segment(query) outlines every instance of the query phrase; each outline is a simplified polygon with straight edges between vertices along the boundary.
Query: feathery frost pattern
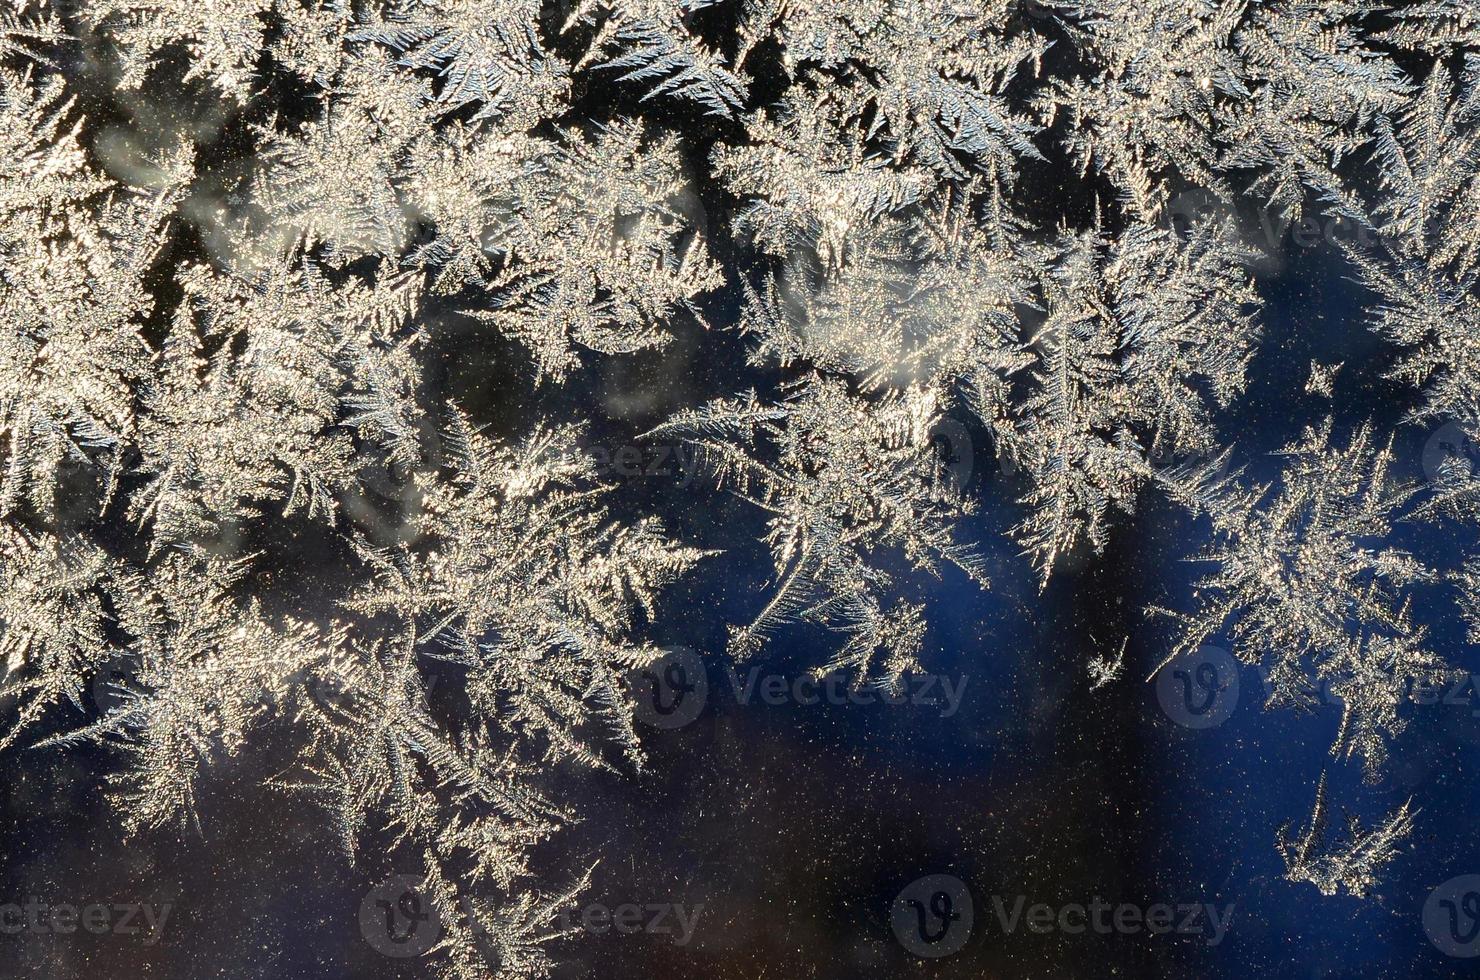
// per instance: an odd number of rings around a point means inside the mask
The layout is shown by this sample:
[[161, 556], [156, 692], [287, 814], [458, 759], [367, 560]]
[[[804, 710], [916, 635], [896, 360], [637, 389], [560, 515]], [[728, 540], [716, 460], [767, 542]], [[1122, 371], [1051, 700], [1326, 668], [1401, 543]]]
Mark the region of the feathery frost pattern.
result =
[[[1452, 676], [1444, 616], [1462, 616], [1480, 638], [1480, 556], [1457, 569], [1397, 542], [1408, 524], [1468, 534], [1480, 523], [1480, 472], [1451, 457], [1422, 485], [1403, 479], [1394, 430], [1341, 413], [1359, 368], [1312, 360], [1306, 394], [1329, 402], [1258, 480], [1229, 465], [1241, 434], [1227, 421], [1273, 357], [1264, 316], [1282, 243], [1256, 244], [1235, 219], [1250, 202], [1281, 222], [1326, 221], [1351, 231], [1333, 254], [1366, 307], [1346, 328], [1369, 330], [1403, 420], [1480, 436], [1480, 14], [1469, 0], [1428, 0], [1389, 9], [1348, 0], [677, 0], [262, 0], [94, 2], [73, 8], [16, 0], [0, 17], [0, 638], [4, 752], [100, 744], [114, 751], [106, 788], [130, 831], [211, 830], [198, 805], [215, 765], [266, 738], [297, 740], [298, 760], [265, 787], [315, 801], [349, 860], [382, 843], [419, 864], [445, 933], [429, 959], [447, 978], [546, 977], [558, 956], [556, 918], [589, 879], [584, 867], [542, 884], [533, 856], [579, 812], [540, 790], [551, 767], [639, 769], [645, 760], [625, 675], [659, 659], [666, 591], [702, 562], [741, 562], [605, 475], [580, 448], [589, 431], [666, 407], [630, 427], [693, 449], [707, 479], [690, 500], [737, 496], [774, 573], [725, 655], [764, 657], [778, 634], [820, 627], [832, 643], [812, 666], [890, 689], [937, 656], [931, 589], [950, 580], [991, 598], [987, 567], [1020, 561], [1043, 589], [1076, 581], [1148, 506], [1167, 509], [1202, 539], [1193, 593], [1150, 610], [1171, 635], [1167, 661], [1131, 652], [1133, 674], [1220, 641], [1269, 678], [1269, 707], [1323, 710], [1323, 690], [1341, 704], [1332, 760], [1381, 781], [1416, 688]], [[1325, 774], [1306, 830], [1278, 835], [1289, 878], [1329, 894], [1373, 894], [1421, 815], [1406, 805], [1374, 826], [1330, 833]], [[611, 397], [612, 378], [710, 354], [744, 378]], [[964, 478], [939, 451], [945, 426], [965, 428], [1009, 470]], [[1086, 656], [1080, 681], [1109, 696], [1129, 654]], [[269, 583], [311, 547], [337, 558], [289, 590]], [[149, 104], [151, 88], [177, 89], [182, 114], [164, 123]], [[1010, 514], [996, 540], [978, 516], [987, 502]]]

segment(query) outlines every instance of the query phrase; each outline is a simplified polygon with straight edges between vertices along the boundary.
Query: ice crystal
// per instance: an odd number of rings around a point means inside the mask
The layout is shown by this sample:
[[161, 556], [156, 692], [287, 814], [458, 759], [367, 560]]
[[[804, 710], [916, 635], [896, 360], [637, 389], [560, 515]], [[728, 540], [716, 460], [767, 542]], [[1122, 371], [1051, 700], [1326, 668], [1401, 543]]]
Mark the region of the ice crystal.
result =
[[434, 69], [442, 79], [437, 97], [449, 110], [476, 104], [478, 116], [505, 114], [531, 122], [548, 113], [566, 96], [570, 83], [570, 66], [546, 50], [538, 28], [539, 0], [489, 3], [484, 0], [403, 0], [392, 5], [383, 18], [377, 17], [353, 33], [352, 38], [379, 42], [400, 53], [400, 63], [413, 69]]
[[948, 563], [985, 585], [981, 562], [970, 549], [954, 540], [949, 521], [965, 507], [935, 463], [929, 440], [940, 413], [934, 392], [916, 386], [872, 402], [852, 395], [840, 381], [813, 375], [798, 383], [784, 402], [765, 404], [752, 395], [713, 402], [675, 417], [652, 434], [677, 435], [693, 443], [719, 483], [768, 513], [768, 542], [775, 562], [777, 586], [762, 611], [748, 624], [731, 630], [731, 649], [741, 657], [757, 651], [776, 627], [794, 618], [816, 622], [847, 634], [847, 642], [823, 670], [849, 669], [861, 680], [881, 655], [880, 683], [893, 684], [903, 672], [916, 668], [923, 630], [919, 607], [905, 602], [891, 609], [883, 592], [892, 579], [871, 555], [884, 547], [901, 553], [916, 568], [936, 575]]
[[683, 209], [683, 183], [676, 140], [671, 136], [650, 140], [642, 124], [629, 120], [617, 120], [592, 132], [566, 131], [554, 151], [542, 161], [542, 173], [521, 184], [492, 243], [505, 260], [487, 286], [496, 299], [488, 307], [470, 312], [529, 348], [540, 376], [558, 379], [579, 363], [576, 346], [603, 353], [624, 353], [666, 345], [668, 320], [685, 310], [697, 316], [696, 299], [722, 282], [721, 272], [709, 256], [703, 237], [690, 233], [690, 220]]
[[1109, 513], [1132, 510], [1138, 488], [1154, 474], [1149, 453], [1159, 447], [1185, 453], [1213, 449], [1208, 391], [1214, 404], [1225, 403], [1240, 391], [1257, 330], [1252, 312], [1259, 302], [1241, 265], [1248, 255], [1215, 228], [1199, 225], [1186, 241], [1166, 229], [1134, 226], [1113, 242], [1091, 233], [1059, 242], [1041, 284], [1048, 314], [1034, 336], [1033, 392], [1025, 402], [1015, 450], [1034, 484], [1025, 501], [1032, 511], [1018, 532], [1046, 579], [1060, 556], [1084, 539], [1097, 550], [1103, 546]]
[[258, 516], [265, 501], [280, 502], [285, 513], [300, 509], [332, 522], [339, 493], [355, 479], [355, 451], [346, 427], [362, 422], [406, 453], [405, 440], [417, 409], [405, 399], [414, 379], [393, 374], [413, 368], [395, 357], [398, 331], [415, 302], [418, 285], [402, 276], [385, 275], [369, 288], [351, 281], [336, 290], [308, 259], [289, 254], [281, 255], [273, 266], [245, 276], [224, 275], [202, 267], [186, 268], [181, 276], [186, 299], [164, 344], [158, 373], [142, 394], [148, 411], [140, 426], [141, 472], [148, 480], [131, 501], [130, 514], [153, 525], [155, 546], [217, 535], [226, 524]]
[[102, 0], [84, 6], [84, 16], [103, 36], [117, 45], [121, 66], [120, 86], [139, 90], [175, 45], [188, 52], [191, 66], [184, 79], [204, 78], [223, 92], [242, 102], [251, 94], [255, 65], [264, 41], [266, 16], [273, 5], [272, 0], [243, 0], [231, 3], [200, 4], [186, 0], [166, 0], [145, 3]]
[[1326, 793], [1326, 777], [1324, 773], [1318, 786], [1310, 824], [1297, 838], [1290, 838], [1288, 824], [1278, 833], [1277, 844], [1285, 863], [1287, 881], [1312, 883], [1323, 895], [1337, 895], [1343, 890], [1355, 897], [1366, 897], [1378, 883], [1380, 874], [1399, 852], [1399, 845], [1413, 830], [1413, 817], [1408, 802], [1371, 830], [1364, 830], [1356, 817], [1349, 817], [1345, 833], [1333, 840], [1329, 828]]
[[[683, 441], [754, 517], [776, 575], [754, 618], [731, 630], [732, 653], [752, 655], [796, 620], [837, 634], [814, 666], [889, 686], [929, 658], [931, 600], [918, 586], [958, 572], [985, 585], [980, 497], [1004, 507], [1011, 541], [1045, 582], [1099, 550], [1151, 492], [1170, 494], [1210, 536], [1190, 611], [1174, 612], [1174, 656], [1219, 638], [1268, 671], [1272, 707], [1341, 704], [1333, 754], [1379, 776], [1414, 687], [1446, 678], [1443, 588], [1480, 622], [1477, 559], [1458, 573], [1396, 544], [1395, 522], [1412, 516], [1475, 526], [1480, 482], [1466, 458], [1439, 460], [1423, 489], [1395, 478], [1394, 434], [1374, 422], [1333, 443], [1334, 422], [1313, 420], [1262, 485], [1228, 473], [1232, 409], [1269, 350], [1259, 318], [1285, 247], [1272, 236], [1261, 258], [1238, 233], [1238, 212], [1252, 202], [1281, 220], [1341, 219], [1344, 260], [1391, 382], [1413, 394], [1408, 419], [1480, 438], [1480, 139], [1479, 17], [1472, 0], [1428, 0], [1390, 9], [1351, 0], [826, 0], [582, 0], [262, 0], [97, 2], [76, 8], [17, 0], [0, 16], [0, 629], [7, 713], [0, 748], [98, 741], [121, 751], [111, 793], [131, 829], [197, 821], [211, 762], [247, 751], [264, 726], [293, 733], [302, 754], [273, 784], [321, 802], [347, 852], [387, 838], [416, 859], [446, 934], [434, 957], [447, 977], [546, 976], [554, 913], [571, 895], [533, 883], [530, 854], [576, 814], [532, 788], [548, 765], [638, 767], [644, 758], [623, 676], [656, 658], [663, 590], [708, 554], [704, 541], [671, 539], [650, 500], [603, 479], [579, 445], [591, 429], [643, 412], [600, 368], [634, 353], [646, 371], [676, 350], [749, 375], [718, 390], [670, 386], [679, 409], [651, 434]], [[1324, 778], [1309, 830], [1280, 840], [1291, 880], [1366, 895], [1413, 823], [1407, 806], [1374, 829], [1327, 839]], [[297, 594], [263, 585], [254, 567], [295, 565], [312, 534], [358, 556]], [[989, 439], [1008, 472], [968, 483], [939, 452], [946, 425]], [[1338, 419], [1363, 367], [1326, 362], [1317, 348], [1304, 391]], [[465, 369], [464, 330], [512, 340], [508, 370]], [[153, 87], [221, 124], [155, 121]], [[1130, 652], [1085, 661], [1092, 688], [1114, 681]], [[431, 678], [458, 677], [456, 697], [431, 697]]]
[[1171, 656], [1194, 649], [1216, 637], [1227, 637], [1241, 660], [1267, 666], [1271, 704], [1316, 707], [1323, 682], [1342, 701], [1342, 721], [1333, 752], [1362, 755], [1372, 774], [1386, 757], [1385, 741], [1404, 727], [1397, 710], [1413, 685], [1435, 683], [1443, 672], [1409, 613], [1414, 585], [1436, 579], [1435, 573], [1410, 553], [1383, 542], [1416, 489], [1391, 478], [1392, 449], [1374, 446], [1372, 433], [1364, 428], [1354, 433], [1344, 449], [1331, 446], [1329, 421], [1283, 451], [1288, 461], [1277, 493], [1267, 486], [1246, 488], [1236, 479], [1205, 481], [1212, 467], [1172, 475], [1174, 491], [1209, 514], [1217, 542], [1198, 558], [1216, 569], [1196, 584], [1201, 606], [1194, 614], [1177, 614], [1182, 632]]
[[[112, 184], [88, 166], [77, 138], [84, 120], [69, 120], [70, 107], [57, 80], [36, 87], [28, 75], [0, 74], [0, 138], [6, 163], [0, 165], [0, 251], [5, 267], [0, 289], [0, 429], [6, 440], [6, 469], [0, 483], [0, 511], [10, 512], [25, 502], [43, 515], [53, 516], [58, 506], [57, 485], [68, 463], [99, 465], [108, 471], [105, 483], [110, 491], [125, 443], [135, 425], [135, 391], [148, 374], [149, 351], [139, 335], [139, 326], [156, 302], [143, 283], [166, 235], [163, 223], [172, 208], [173, 186], [152, 195], [128, 192], [110, 196]], [[176, 172], [190, 167], [188, 152], [173, 162]]]
[[628, 698], [620, 688], [620, 674], [657, 658], [657, 649], [624, 641], [636, 608], [652, 611], [657, 591], [691, 566], [703, 553], [668, 541], [656, 520], [625, 525], [612, 521], [597, 503], [590, 458], [578, 451], [573, 428], [536, 432], [516, 448], [503, 447], [480, 435], [455, 408], [447, 421], [444, 443], [449, 473], [419, 482], [424, 504], [419, 548], [363, 549], [376, 581], [353, 601], [354, 608], [370, 614], [394, 614], [405, 620], [408, 642], [428, 655], [460, 664], [469, 671], [469, 695], [476, 711], [549, 741], [549, 752], [599, 764], [598, 749], [586, 744], [578, 729], [600, 720], [634, 762], [640, 759]]
[[692, 12], [715, 4], [715, 0], [582, 0], [565, 25], [581, 22], [596, 22], [600, 25], [583, 62], [597, 59], [605, 48], [616, 47], [617, 53], [599, 65], [605, 69], [624, 72], [620, 80], [648, 82], [651, 86], [644, 99], [670, 93], [698, 103], [711, 115], [730, 116], [743, 105], [747, 93], [745, 82], [726, 67], [725, 57], [689, 31], [684, 20]]

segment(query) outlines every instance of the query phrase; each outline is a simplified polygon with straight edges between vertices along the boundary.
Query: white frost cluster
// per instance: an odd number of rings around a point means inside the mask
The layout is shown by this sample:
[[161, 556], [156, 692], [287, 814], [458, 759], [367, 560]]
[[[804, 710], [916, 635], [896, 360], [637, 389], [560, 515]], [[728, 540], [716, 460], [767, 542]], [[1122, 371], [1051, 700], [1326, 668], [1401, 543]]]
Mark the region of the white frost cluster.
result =
[[[1379, 774], [1411, 688], [1446, 672], [1412, 611], [1415, 588], [1455, 588], [1460, 610], [1480, 610], [1480, 562], [1448, 576], [1387, 541], [1399, 518], [1480, 522], [1480, 475], [1452, 460], [1431, 489], [1395, 482], [1388, 438], [1368, 426], [1339, 439], [1321, 418], [1287, 451], [1277, 486], [1226, 475], [1218, 411], [1239, 399], [1261, 339], [1259, 256], [1217, 213], [1176, 221], [1175, 200], [1257, 201], [1285, 218], [1336, 218], [1372, 233], [1344, 254], [1370, 296], [1369, 325], [1392, 350], [1392, 378], [1417, 390], [1415, 421], [1452, 421], [1480, 440], [1480, 14], [1465, 0], [1382, 8], [1349, 0], [580, 0], [97, 0], [66, 11], [43, 0], [11, 0], [0, 21], [0, 642], [12, 703], [0, 745], [92, 739], [118, 746], [125, 762], [111, 782], [131, 828], [195, 820], [197, 787], [213, 759], [243, 751], [262, 726], [287, 724], [302, 739], [301, 763], [274, 784], [324, 804], [345, 847], [387, 827], [420, 860], [448, 932], [436, 959], [447, 977], [543, 977], [553, 908], [529, 881], [528, 857], [569, 815], [529, 787], [536, 764], [641, 764], [625, 673], [659, 656], [644, 636], [667, 586], [712, 553], [669, 537], [655, 516], [635, 516], [580, 450], [580, 419], [556, 418], [503, 438], [427, 394], [426, 376], [442, 359], [427, 311], [456, 311], [523, 353], [497, 377], [530, 393], [569, 384], [593, 363], [734, 329], [772, 390], [709, 392], [652, 433], [691, 442], [712, 477], [764, 519], [776, 583], [731, 635], [734, 654], [753, 655], [792, 620], [835, 630], [838, 644], [818, 668], [889, 686], [921, 663], [930, 609], [899, 594], [901, 569], [988, 585], [981, 549], [958, 526], [982, 492], [955, 481], [935, 447], [942, 419], [958, 410], [1019, 472], [1014, 540], [1043, 582], [1102, 548], [1144, 493], [1165, 493], [1211, 530], [1193, 611], [1173, 611], [1177, 653], [1219, 636], [1271, 672], [1276, 703], [1308, 705], [1323, 684], [1345, 705], [1334, 751]], [[315, 601], [333, 616], [285, 607], [239, 542], [277, 520], [306, 522], [357, 556]], [[1407, 811], [1334, 847], [1324, 837], [1324, 780], [1309, 833], [1282, 845], [1294, 879], [1365, 894], [1411, 824]], [[164, 149], [132, 154], [78, 108], [81, 63], [122, 103], [143, 107], [160, 78], [189, 111]], [[426, 695], [432, 668], [461, 677], [467, 716], [449, 720]], [[120, 661], [129, 679], [98, 713], [84, 691]], [[1339, 400], [1345, 374], [1313, 364], [1311, 390]], [[1087, 664], [1095, 688], [1119, 676], [1120, 659]], [[726, 295], [740, 306], [731, 323], [711, 315]], [[396, 494], [390, 519], [366, 500]]]

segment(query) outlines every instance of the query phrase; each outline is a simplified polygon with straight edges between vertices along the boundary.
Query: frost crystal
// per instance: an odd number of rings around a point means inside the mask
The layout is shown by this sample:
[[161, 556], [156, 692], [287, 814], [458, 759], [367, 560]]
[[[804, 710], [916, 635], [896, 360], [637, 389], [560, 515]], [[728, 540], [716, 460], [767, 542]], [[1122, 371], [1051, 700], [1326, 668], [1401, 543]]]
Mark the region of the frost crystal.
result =
[[915, 568], [938, 575], [942, 564], [951, 564], [985, 586], [982, 565], [973, 552], [953, 539], [948, 521], [965, 507], [933, 461], [928, 438], [939, 417], [934, 394], [916, 387], [871, 403], [849, 393], [841, 383], [814, 375], [802, 381], [784, 402], [767, 405], [752, 395], [714, 402], [676, 417], [651, 435], [680, 435], [698, 448], [717, 481], [769, 514], [767, 541], [775, 559], [777, 586], [767, 604], [750, 624], [731, 630], [731, 648], [740, 657], [755, 652], [777, 626], [793, 618], [814, 621], [848, 634], [848, 641], [821, 673], [845, 667], [864, 677], [876, 655], [883, 655], [881, 682], [892, 686], [905, 671], [916, 668], [923, 627], [919, 607], [905, 603], [891, 610], [880, 593], [891, 577], [869, 557], [880, 548], [899, 550]]
[[[1188, 607], [1163, 612], [1176, 656], [1218, 639], [1268, 672], [1272, 707], [1341, 706], [1332, 755], [1379, 779], [1417, 686], [1448, 678], [1455, 613], [1480, 635], [1480, 562], [1399, 545], [1399, 521], [1418, 517], [1464, 545], [1480, 519], [1480, 477], [1464, 449], [1480, 437], [1480, 15], [1473, 0], [1430, 0], [1387, 8], [1354, 0], [588, 0], [550, 5], [533, 0], [104, 0], [78, 7], [14, 0], [0, 16], [0, 633], [3, 750], [95, 742], [118, 750], [110, 793], [130, 829], [210, 825], [201, 798], [221, 758], [252, 759], [255, 738], [291, 739], [299, 754], [270, 783], [318, 802], [349, 855], [383, 847], [418, 862], [445, 933], [432, 958], [448, 978], [548, 976], [556, 915], [574, 892], [540, 884], [532, 855], [578, 812], [538, 790], [551, 766], [638, 768], [644, 757], [624, 677], [658, 658], [665, 591], [704, 557], [719, 563], [687, 512], [601, 475], [580, 444], [626, 426], [689, 445], [768, 551], [775, 577], [730, 636], [733, 655], [759, 655], [782, 628], [832, 634], [813, 667], [890, 687], [938, 654], [931, 592], [958, 573], [984, 587], [989, 556], [1071, 589], [1152, 494], [1205, 537]], [[1249, 205], [1270, 222], [1321, 220], [1380, 354], [1384, 405], [1405, 399], [1406, 418], [1352, 417], [1349, 387], [1367, 384], [1365, 351], [1338, 363], [1307, 323], [1290, 326], [1289, 347], [1315, 356], [1290, 395], [1320, 404], [1259, 485], [1229, 470], [1239, 399], [1279, 373], [1264, 304], [1314, 263], [1271, 235], [1261, 256], [1238, 229]], [[1375, 828], [1328, 839], [1323, 778], [1309, 829], [1280, 839], [1290, 880], [1367, 895], [1414, 823], [1407, 805]], [[1409, 422], [1436, 429], [1425, 486], [1398, 479]], [[1138, 654], [1131, 642], [1083, 661], [1092, 688], [1108, 686]]]
[[1215, 571], [1198, 583], [1199, 611], [1178, 617], [1182, 634], [1171, 656], [1192, 650], [1216, 636], [1226, 636], [1245, 662], [1267, 664], [1272, 704], [1315, 707], [1323, 681], [1343, 704], [1342, 725], [1332, 752], [1362, 755], [1373, 775], [1386, 755], [1385, 738], [1403, 729], [1397, 709], [1414, 685], [1435, 683], [1443, 675], [1438, 661], [1426, 646], [1424, 630], [1410, 622], [1411, 588], [1436, 576], [1406, 551], [1383, 543], [1395, 518], [1416, 492], [1387, 475], [1394, 456], [1390, 448], [1374, 448], [1369, 430], [1358, 430], [1344, 449], [1330, 447], [1330, 422], [1284, 450], [1289, 461], [1276, 494], [1268, 486], [1245, 489], [1234, 480], [1205, 482], [1206, 471], [1176, 473], [1171, 479], [1175, 492], [1210, 516], [1217, 542], [1198, 559], [1215, 565]]
[[1319, 783], [1310, 824], [1298, 838], [1289, 837], [1289, 824], [1280, 829], [1276, 842], [1286, 864], [1286, 880], [1313, 884], [1323, 895], [1332, 896], [1344, 891], [1357, 898], [1366, 897], [1377, 884], [1382, 870], [1399, 852], [1399, 845], [1413, 830], [1413, 816], [1407, 802], [1376, 827], [1365, 831], [1355, 817], [1350, 817], [1344, 834], [1333, 840], [1330, 833], [1326, 794], [1326, 778], [1323, 774]]

